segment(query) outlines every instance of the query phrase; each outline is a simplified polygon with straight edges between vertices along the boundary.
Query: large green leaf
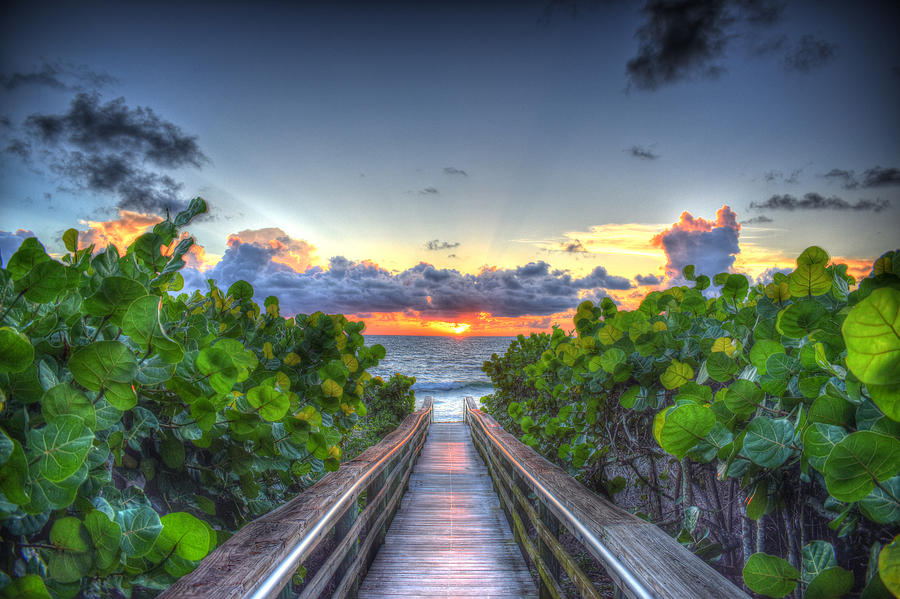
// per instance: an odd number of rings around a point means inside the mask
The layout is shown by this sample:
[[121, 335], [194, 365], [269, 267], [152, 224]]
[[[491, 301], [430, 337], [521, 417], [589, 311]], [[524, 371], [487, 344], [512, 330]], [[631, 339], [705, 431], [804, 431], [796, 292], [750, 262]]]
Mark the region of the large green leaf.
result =
[[834, 548], [832, 544], [825, 541], [817, 540], [804, 545], [801, 551], [802, 563], [801, 573], [803, 582], [807, 584], [814, 579], [827, 569], [838, 564]]
[[900, 535], [896, 535], [890, 544], [883, 547], [878, 556], [878, 569], [881, 580], [885, 587], [896, 597], [900, 596]]
[[42, 413], [46, 421], [51, 421], [61, 415], [68, 414], [81, 418], [85, 425], [92, 429], [96, 427], [96, 416], [94, 406], [84, 393], [74, 388], [68, 383], [60, 383], [47, 390], [41, 400]]
[[84, 299], [83, 306], [86, 313], [95, 316], [107, 316], [113, 324], [121, 325], [121, 320], [131, 303], [136, 299], [148, 295], [145, 287], [136, 281], [126, 277], [118, 276], [109, 276], [102, 279], [100, 285], [93, 294]]
[[824, 306], [815, 300], [807, 299], [802, 299], [795, 302], [785, 309], [779, 312], [776, 323], [776, 329], [785, 336], [793, 338], [802, 338], [812, 333], [821, 327], [821, 323], [827, 318], [828, 313]]
[[743, 416], [748, 416], [754, 413], [766, 395], [761, 390], [755, 383], [743, 379], [739, 379], [731, 384], [727, 389], [724, 400], [726, 406], [732, 413]]
[[107, 570], [119, 562], [119, 554], [122, 537], [121, 527], [102, 512], [97, 510], [92, 510], [85, 517], [84, 524], [89, 533], [95, 549], [94, 559], [97, 566], [100, 570]]
[[875, 385], [892, 385], [900, 383], [900, 290], [885, 287], [877, 289], [853, 308], [843, 323], [842, 332], [847, 348], [847, 366], [863, 383]]
[[131, 303], [122, 320], [122, 329], [141, 349], [143, 353], [148, 353], [152, 350], [159, 354], [165, 361], [173, 364], [180, 362], [184, 354], [183, 350], [178, 343], [167, 336], [162, 328], [159, 309], [161, 305], [161, 297], [154, 295], [146, 295], [135, 300]]
[[34, 359], [34, 348], [26, 336], [9, 327], [0, 327], [0, 372], [21, 372], [28, 368], [32, 363]]
[[750, 349], [750, 361], [756, 367], [759, 374], [763, 375], [767, 374], [766, 366], [768, 357], [775, 353], [785, 354], [785, 348], [781, 343], [768, 339], [758, 339]]
[[115, 521], [121, 527], [122, 533], [121, 548], [128, 557], [140, 557], [150, 552], [163, 527], [158, 514], [151, 507], [142, 506], [121, 511], [116, 514]]
[[208, 529], [203, 522], [190, 514], [185, 512], [174, 512], [161, 517], [163, 528], [156, 542], [157, 548], [161, 553], [168, 556], [173, 553], [184, 559], [191, 560], [200, 560], [206, 556], [210, 547], [210, 541]]
[[38, 574], [27, 574], [23, 576], [15, 579], [2, 591], [4, 599], [52, 599], [44, 581]]
[[27, 484], [29, 472], [29, 466], [22, 446], [18, 440], [10, 439], [2, 432], [3, 438], [10, 442], [12, 446], [6, 459], [0, 467], [0, 492], [9, 500], [19, 505], [25, 505], [31, 500], [27, 488]]
[[201, 214], [207, 212], [208, 208], [206, 201], [199, 197], [196, 197], [191, 200], [188, 206], [185, 210], [180, 212], [175, 216], [174, 223], [175, 227], [181, 227], [189, 223], [192, 219]]
[[196, 363], [198, 370], [205, 375], [209, 376], [210, 385], [217, 391], [224, 394], [229, 393], [237, 381], [239, 372], [237, 367], [228, 352], [217, 347], [211, 347], [201, 350], [197, 356]]
[[130, 384], [137, 370], [137, 362], [134, 355], [124, 343], [118, 341], [106, 340], [92, 343], [76, 351], [69, 360], [69, 367], [76, 381], [90, 390], [99, 391], [108, 387], [111, 383]]
[[824, 264], [818, 263], [813, 264], [798, 264], [797, 268], [789, 276], [788, 282], [790, 292], [792, 296], [797, 298], [822, 295], [826, 293], [831, 289], [833, 282]]
[[272, 387], [267, 385], [260, 385], [249, 390], [247, 394], [247, 398], [250, 404], [259, 411], [261, 417], [270, 421], [277, 421], [282, 419], [286, 414], [290, 406], [290, 395], [279, 391]]
[[876, 481], [881, 482], [896, 475], [900, 469], [900, 441], [890, 436], [870, 431], [858, 431], [849, 435], [835, 445], [826, 461], [824, 468], [827, 489], [832, 496], [841, 501], [852, 502], [862, 499], [871, 493], [875, 486]]
[[23, 293], [25, 298], [36, 303], [49, 303], [56, 299], [65, 288], [68, 280], [65, 266], [58, 262], [51, 260], [38, 264], [24, 277], [15, 282], [15, 291]]
[[772, 419], [762, 416], [752, 420], [747, 427], [742, 451], [744, 455], [757, 465], [769, 468], [776, 468], [782, 465], [790, 456], [793, 450], [791, 444], [794, 438], [794, 432], [793, 425], [787, 419]]
[[59, 582], [68, 583], [78, 581], [90, 571], [93, 562], [92, 555], [92, 542], [87, 530], [79, 519], [74, 517], [64, 517], [55, 521], [50, 532], [50, 542], [56, 548], [51, 554], [48, 566], [48, 572], [51, 577]]
[[22, 278], [28, 274], [36, 265], [52, 260], [36, 237], [30, 237], [23, 240], [16, 252], [9, 258], [5, 266], [11, 275], [14, 281]]
[[33, 467], [40, 476], [51, 482], [61, 482], [76, 473], [83, 464], [92, 445], [94, 434], [84, 423], [80, 417], [64, 413], [40, 428], [30, 430], [28, 434], [28, 454]]
[[668, 389], [674, 389], [682, 385], [690, 380], [694, 377], [694, 372], [690, 365], [673, 359], [671, 363], [667, 368], [665, 372], [660, 376], [660, 380], [664, 387]]
[[859, 502], [860, 511], [869, 519], [880, 524], [895, 524], [900, 523], [900, 476], [894, 476], [875, 487], [873, 491]]
[[835, 445], [848, 435], [843, 427], [829, 424], [819, 423], [812, 423], [805, 431], [803, 437], [803, 453], [807, 458], [812, 466], [822, 472], [826, 460], [830, 454]]
[[689, 450], [699, 443], [715, 425], [715, 416], [710, 409], [696, 404], [690, 403], [676, 407], [665, 414], [665, 420], [659, 435], [659, 441], [662, 448], [679, 459], [683, 458]]
[[729, 303], [735, 304], [745, 299], [749, 288], [749, 283], [746, 276], [739, 274], [729, 274], [725, 281], [721, 291], [722, 297], [726, 299]]
[[800, 572], [785, 560], [779, 557], [760, 552], [750, 556], [745, 565], [742, 572], [744, 581], [748, 588], [758, 593], [775, 598], [783, 597], [794, 590], [800, 580]]
[[839, 599], [846, 596], [853, 586], [854, 580], [853, 573], [839, 566], [833, 566], [826, 569], [808, 584], [804, 596], [805, 599]]

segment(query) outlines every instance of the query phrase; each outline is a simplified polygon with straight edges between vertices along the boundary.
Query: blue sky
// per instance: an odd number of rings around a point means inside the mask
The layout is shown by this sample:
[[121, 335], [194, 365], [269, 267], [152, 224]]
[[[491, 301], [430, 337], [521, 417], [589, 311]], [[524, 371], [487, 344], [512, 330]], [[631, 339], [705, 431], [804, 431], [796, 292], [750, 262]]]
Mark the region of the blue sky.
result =
[[[122, 206], [136, 213], [161, 214], [160, 205], [89, 179], [91, 159], [130, 155], [131, 183], [154, 187], [184, 200], [202, 194], [213, 206], [213, 216], [190, 229], [207, 253], [207, 269], [238, 244], [258, 244], [279, 264], [289, 264], [300, 286], [309, 266], [329, 271], [332, 257], [377, 264], [389, 278], [422, 262], [456, 273], [461, 281], [491, 266], [510, 271], [540, 261], [578, 280], [598, 267], [633, 281], [637, 274], [665, 277], [674, 257], [649, 239], [672, 226], [684, 211], [712, 222], [723, 205], [732, 207], [740, 226], [738, 253], [710, 245], [735, 268], [757, 274], [765, 267], [782, 266], [813, 242], [842, 258], [867, 261], [900, 244], [900, 43], [896, 2], [673, 1], [501, 4], [335, 3], [327, 6], [238, 3], [101, 3], [13, 4], [1, 27], [0, 144], [0, 230], [31, 230], [53, 250], [62, 229], [123, 219]], [[138, 120], [137, 107], [152, 110], [156, 120], [129, 140], [99, 134], [88, 148], [71, 128], [52, 140], [36, 130], [35, 116], [71, 117], [77, 93], [92, 112]], [[194, 142], [197, 152], [155, 162], [144, 150], [152, 126]], [[582, 297], [633, 293], [620, 288], [569, 288], [573, 302]], [[419, 306], [399, 299], [394, 313], [429, 320]], [[630, 253], [602, 250], [603, 238], [629, 238]], [[279, 259], [270, 241], [278, 236], [294, 244], [293, 257]], [[530, 300], [522, 318], [558, 314], [559, 301], [541, 313]], [[454, 321], [452, 309], [434, 316]], [[328, 286], [315, 296], [327, 303]], [[489, 314], [503, 311], [482, 301]]]

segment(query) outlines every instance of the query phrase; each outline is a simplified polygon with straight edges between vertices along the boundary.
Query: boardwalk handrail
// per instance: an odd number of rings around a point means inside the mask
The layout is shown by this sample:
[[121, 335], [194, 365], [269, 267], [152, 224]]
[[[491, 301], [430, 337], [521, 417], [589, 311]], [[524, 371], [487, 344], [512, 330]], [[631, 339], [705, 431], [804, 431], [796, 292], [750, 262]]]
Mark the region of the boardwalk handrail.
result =
[[[465, 415], [473, 440], [486, 462], [517, 540], [534, 563], [540, 576], [541, 597], [564, 597], [559, 580], [560, 564], [583, 597], [599, 597], [597, 590], [558, 540], [560, 524], [572, 533], [605, 569], [617, 587], [617, 597], [622, 594], [632, 599], [680, 599], [691, 597], [718, 599], [750, 599], [743, 591], [655, 525], [633, 515], [590, 491], [558, 467], [508, 433], [491, 417], [478, 409], [473, 397], [465, 399]], [[521, 514], [527, 517], [537, 533], [537, 548], [527, 535]], [[536, 495], [537, 507], [528, 499], [529, 493]]]
[[[246, 525], [202, 561], [194, 571], [180, 579], [162, 594], [160, 598], [233, 599], [259, 599], [276, 596], [289, 582], [299, 567], [331, 530], [335, 530], [334, 547], [326, 560], [306, 582], [300, 597], [316, 597], [334, 579], [336, 586], [333, 596], [353, 594], [379, 546], [406, 487], [412, 468], [424, 442], [432, 418], [433, 400], [426, 397], [423, 407], [409, 416], [379, 443], [341, 466], [339, 470], [325, 477], [290, 501]], [[361, 512], [358, 508], [359, 496], [366, 491], [366, 506]], [[368, 528], [363, 541], [359, 538]]]

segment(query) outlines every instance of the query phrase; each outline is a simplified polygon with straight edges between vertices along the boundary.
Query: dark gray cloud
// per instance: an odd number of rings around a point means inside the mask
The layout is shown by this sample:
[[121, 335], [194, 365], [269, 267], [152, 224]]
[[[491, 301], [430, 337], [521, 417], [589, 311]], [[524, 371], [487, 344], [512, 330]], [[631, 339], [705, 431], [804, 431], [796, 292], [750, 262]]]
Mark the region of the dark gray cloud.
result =
[[186, 285], [193, 288], [204, 287], [206, 278], [214, 278], [223, 289], [240, 278], [254, 285], [257, 297], [276, 295], [281, 298], [284, 313], [307, 313], [318, 310], [334, 313], [356, 314], [378, 312], [419, 313], [425, 317], [451, 319], [466, 313], [486, 312], [495, 316], [516, 317], [527, 315], [541, 316], [574, 309], [584, 292], [601, 293], [603, 289], [629, 289], [631, 285], [627, 278], [610, 275], [604, 267], [596, 267], [587, 277], [575, 278], [565, 271], [552, 270], [546, 262], [540, 261], [509, 269], [485, 268], [478, 274], [466, 274], [453, 269], [439, 269], [424, 262], [399, 273], [386, 270], [370, 262], [354, 262], [340, 256], [331, 258], [328, 269], [314, 267], [300, 273], [283, 264], [274, 262], [275, 249], [263, 243], [236, 243], [229, 246], [220, 262], [208, 272], [184, 269]]
[[765, 172], [763, 176], [766, 182], [783, 182], [789, 184], [799, 184], [799, 177], [803, 170], [802, 168], [792, 170], [790, 174], [786, 176], [782, 170], [773, 170]]
[[736, 213], [726, 205], [718, 210], [715, 222], [694, 216], [686, 212], [682, 214], [679, 221], [652, 239], [652, 243], [665, 251], [667, 258], [666, 270], [669, 277], [674, 280], [678, 278], [685, 265], [694, 264], [698, 274], [712, 275], [730, 270], [740, 252], [739, 242], [740, 226], [737, 221]]
[[58, 61], [53, 63], [45, 62], [37, 69], [27, 72], [16, 72], [0, 75], [0, 86], [9, 91], [25, 86], [35, 85], [61, 90], [70, 90], [95, 89], [117, 83], [115, 78], [105, 73], [98, 73], [83, 66]]
[[420, 195], [437, 195], [440, 193], [438, 189], [434, 187], [427, 187], [418, 191], [419, 196]]
[[783, 64], [787, 70], [805, 73], [826, 65], [834, 59], [837, 53], [837, 45], [817, 38], [811, 35], [804, 35], [796, 45], [788, 51], [784, 58]]
[[747, 225], [764, 224], [773, 222], [773, 219], [765, 215], [761, 215], [756, 217], [755, 217], [741, 221], [741, 225]]
[[663, 278], [654, 274], [642, 275], [638, 274], [635, 278], [635, 280], [638, 286], [642, 286], [657, 285], [663, 282]]
[[438, 239], [426, 241], [425, 247], [427, 250], [434, 251], [439, 251], [453, 249], [460, 247], [460, 242], [450, 242], [442, 241]]
[[31, 145], [23, 140], [14, 137], [4, 149], [5, 154], [6, 153], [17, 156], [25, 162], [30, 162], [31, 156]]
[[725, 29], [731, 20], [727, 13], [725, 0], [650, 0], [641, 9], [648, 19], [635, 33], [640, 42], [637, 56], [627, 62], [626, 71], [630, 85], [642, 90], [653, 90], [661, 86], [690, 76], [717, 77], [724, 69], [715, 63], [723, 52], [727, 41]]
[[884, 187], [882, 186], [900, 185], [900, 168], [891, 167], [887, 168], [876, 166], [865, 170], [859, 177], [854, 170], [839, 169], [835, 168], [821, 176], [827, 179], [837, 181], [846, 189]]
[[444, 174], [452, 176], [468, 176], [467, 171], [453, 167], [444, 167], [443, 170]]
[[16, 232], [0, 231], [0, 263], [5, 266], [10, 257], [12, 256], [24, 240], [29, 237], [34, 237], [34, 233], [29, 230], [18, 229]]
[[880, 212], [891, 204], [887, 199], [862, 199], [853, 204], [837, 196], [826, 197], [814, 192], [805, 194], [801, 199], [789, 194], [774, 195], [764, 202], [751, 202], [750, 208], [760, 210], [786, 210], [791, 211], [800, 210], [872, 211]]
[[[6, 149], [25, 158], [38, 154], [52, 172], [66, 179], [79, 188], [101, 193], [108, 193], [118, 197], [117, 208], [163, 215], [166, 210], [173, 212], [184, 208], [185, 202], [179, 197], [183, 185], [157, 170], [189, 167], [200, 168], [208, 159], [200, 149], [196, 137], [186, 134], [176, 125], [159, 117], [150, 108], [129, 108], [122, 97], [102, 104], [98, 94], [79, 93], [73, 99], [67, 112], [60, 114], [33, 114], [26, 119], [24, 127], [26, 138], [16, 147]], [[41, 152], [30, 151], [37, 146]]]
[[655, 153], [649, 148], [643, 146], [635, 145], [631, 147], [626, 149], [625, 151], [630, 153], [633, 157], [646, 160], [653, 160], [657, 159], [661, 156]]
[[0, 126], [4, 127], [5, 128], [9, 128], [12, 126], [10, 118], [6, 116], [2, 116], [1, 118], [0, 116]]
[[571, 253], [587, 253], [588, 251], [578, 239], [568, 242], [564, 242], [561, 246], [560, 251]]

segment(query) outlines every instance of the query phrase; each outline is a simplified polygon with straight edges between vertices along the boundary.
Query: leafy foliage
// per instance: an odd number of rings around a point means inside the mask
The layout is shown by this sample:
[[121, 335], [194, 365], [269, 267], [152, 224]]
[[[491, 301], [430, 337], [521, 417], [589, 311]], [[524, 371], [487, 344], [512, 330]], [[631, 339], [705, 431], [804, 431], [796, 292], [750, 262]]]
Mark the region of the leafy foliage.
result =
[[[776, 274], [773, 283], [751, 285], [746, 276], [724, 272], [712, 277], [720, 293], [704, 292], [711, 280], [686, 267], [683, 278], [696, 284], [648, 293], [635, 311], [620, 311], [608, 297], [598, 306], [584, 301], [574, 316], [575, 332], [520, 336], [503, 356], [494, 356], [484, 366], [497, 392], [483, 399], [490, 412], [509, 430], [600, 492], [639, 498], [642, 507], [663, 521], [683, 523], [672, 531], [678, 540], [709, 561], [724, 561], [725, 571], [742, 571], [745, 584], [756, 592], [779, 598], [798, 589], [811, 597], [842, 596], [855, 585], [877, 597], [877, 586], [896, 584], [896, 561], [886, 545], [879, 568], [877, 550], [897, 533], [900, 513], [900, 252], [886, 253], [854, 291], [845, 265], [831, 264], [825, 250], [813, 246], [798, 256], [796, 269], [788, 275]], [[738, 503], [738, 517], [729, 517], [735, 510], [722, 497]], [[627, 484], [613, 483], [631, 472]]]
[[35, 238], [26, 239], [0, 272], [0, 523], [2, 528], [0, 592], [3, 596], [72, 597], [142, 596], [155, 593], [194, 568], [199, 561], [247, 521], [269, 511], [339, 465], [342, 446], [366, 410], [368, 371], [385, 355], [383, 346], [365, 347], [361, 323], [319, 313], [281, 318], [277, 298], [265, 298], [263, 311], [254, 301], [253, 286], [239, 280], [224, 293], [210, 280], [208, 292], [176, 295], [184, 283], [179, 271], [193, 240], [177, 231], [207, 209], [199, 197], [183, 212], [157, 225], [121, 253], [116, 247], [77, 249], [77, 231], [71, 229], [62, 236], [68, 254], [56, 261]]

